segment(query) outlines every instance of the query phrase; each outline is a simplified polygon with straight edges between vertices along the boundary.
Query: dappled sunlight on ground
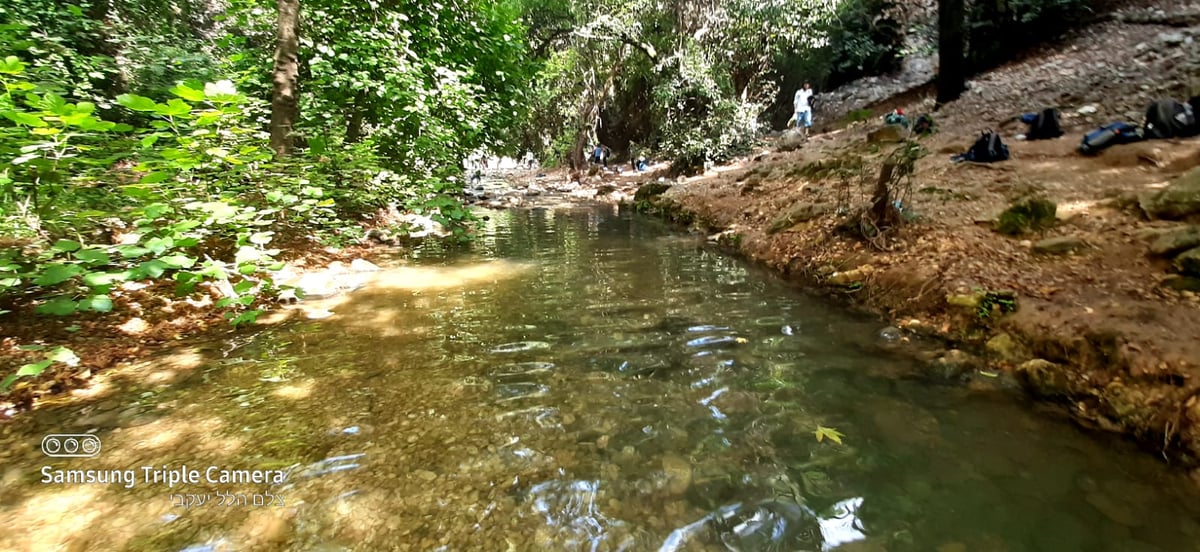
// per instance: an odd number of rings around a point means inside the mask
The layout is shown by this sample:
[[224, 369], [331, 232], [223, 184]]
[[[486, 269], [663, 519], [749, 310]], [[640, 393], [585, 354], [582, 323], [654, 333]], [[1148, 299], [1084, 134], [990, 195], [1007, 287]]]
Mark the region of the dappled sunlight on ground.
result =
[[290, 383], [277, 387], [272, 393], [274, 396], [289, 400], [297, 401], [309, 398], [313, 394], [313, 389], [316, 384], [313, 380], [309, 379], [303, 381]]
[[[50, 492], [39, 493], [36, 497], [26, 500], [8, 514], [14, 520], [20, 520], [20, 524], [31, 528], [22, 535], [29, 540], [25, 542], [26, 550], [55, 550], [80, 535], [103, 514], [103, 510], [94, 507], [101, 499], [100, 487], [77, 485], [58, 488]], [[4, 523], [5, 527], [12, 527], [12, 523]]]
[[498, 281], [518, 277], [534, 268], [532, 264], [500, 260], [443, 267], [430, 266], [416, 267], [401, 267], [386, 269], [372, 275], [370, 287], [382, 290], [415, 290], [448, 289]]

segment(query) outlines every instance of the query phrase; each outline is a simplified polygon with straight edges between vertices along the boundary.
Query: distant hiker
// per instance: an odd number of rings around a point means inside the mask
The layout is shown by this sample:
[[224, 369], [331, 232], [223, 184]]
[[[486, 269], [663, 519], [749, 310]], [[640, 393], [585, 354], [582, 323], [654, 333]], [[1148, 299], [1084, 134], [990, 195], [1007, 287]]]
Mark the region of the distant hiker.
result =
[[806, 133], [808, 128], [812, 127], [812, 101], [814, 93], [809, 82], [805, 82], [802, 88], [797, 91], [794, 97], [794, 107], [796, 128], [803, 128]]
[[527, 151], [523, 159], [523, 163], [527, 169], [532, 170], [534, 169], [535, 161], [534, 155], [531, 151]]
[[599, 144], [598, 143], [593, 152], [593, 162], [599, 164], [600, 164], [606, 168], [608, 167], [607, 162], [611, 150], [607, 147]]

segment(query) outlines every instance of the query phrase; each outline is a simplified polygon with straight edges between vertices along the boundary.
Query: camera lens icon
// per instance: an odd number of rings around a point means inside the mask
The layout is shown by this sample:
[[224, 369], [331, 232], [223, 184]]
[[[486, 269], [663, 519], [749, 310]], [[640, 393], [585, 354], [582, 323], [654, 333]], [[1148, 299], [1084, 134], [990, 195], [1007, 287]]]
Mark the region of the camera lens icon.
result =
[[86, 434], [53, 434], [45, 436], [40, 447], [46, 456], [58, 458], [85, 457], [94, 457], [99, 454], [102, 447], [100, 439], [96, 435]]

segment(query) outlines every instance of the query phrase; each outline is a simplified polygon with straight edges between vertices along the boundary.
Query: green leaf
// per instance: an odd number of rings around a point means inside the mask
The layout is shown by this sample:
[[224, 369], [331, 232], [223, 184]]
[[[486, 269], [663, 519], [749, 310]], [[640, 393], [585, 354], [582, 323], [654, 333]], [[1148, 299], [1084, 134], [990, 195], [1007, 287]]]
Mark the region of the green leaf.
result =
[[253, 274], [257, 271], [257, 267], [252, 264], [247, 263], [239, 266], [238, 268], [238, 272], [243, 275], [249, 275]]
[[72, 350], [61, 346], [55, 348], [46, 359], [56, 362], [60, 362], [68, 365], [69, 366], [78, 366], [80, 359]]
[[40, 286], [47, 287], [56, 285], [66, 281], [80, 274], [82, 270], [80, 266], [72, 264], [70, 265], [58, 263], [49, 264], [33, 283]]
[[160, 259], [153, 259], [139, 264], [135, 272], [135, 276], [140, 274], [142, 277], [155, 278], [159, 278], [167, 269], [172, 268]]
[[21, 367], [16, 373], [8, 376], [0, 384], [0, 392], [6, 392], [16, 380], [22, 377], [39, 375], [54, 362], [48, 359], [36, 363], [26, 364]]
[[141, 138], [140, 143], [142, 148], [149, 148], [157, 142], [161, 135], [155, 134], [151, 134]]
[[171, 268], [191, 268], [195, 263], [196, 259], [188, 256], [176, 254], [162, 257], [158, 260]]
[[5, 111], [2, 115], [15, 123], [26, 126], [33, 127], [46, 127], [47, 123], [37, 116], [23, 112], [9, 111]]
[[31, 345], [23, 345], [18, 347], [19, 350], [24, 351], [41, 351], [46, 349], [47, 347], [46, 345], [36, 344]]
[[199, 102], [204, 100], [205, 96], [203, 90], [199, 90], [191, 87], [183, 83], [181, 83], [170, 89], [170, 92], [185, 100], [193, 102]]
[[156, 171], [148, 174], [139, 181], [142, 184], [150, 184], [159, 183], [169, 179], [173, 176], [171, 173], [163, 171]]
[[272, 239], [274, 232], [269, 231], [267, 232], [259, 232], [254, 234], [249, 237], [249, 241], [254, 244], [259, 245], [265, 245], [269, 243]]
[[142, 210], [145, 217], [152, 219], [157, 219], [161, 217], [165, 214], [171, 211], [171, 207], [164, 203], [156, 203], [145, 206]]
[[78, 304], [73, 300], [66, 297], [56, 297], [45, 303], [37, 306], [35, 311], [40, 314], [47, 314], [57, 316], [67, 316], [76, 312]]
[[85, 249], [76, 252], [74, 256], [78, 260], [85, 261], [88, 265], [95, 266], [103, 266], [111, 263], [111, 258], [106, 251], [99, 249]]
[[838, 444], [842, 444], [842, 438], [844, 435], [835, 429], [822, 426], [818, 426], [814, 433], [817, 441], [821, 442], [826, 438]]
[[171, 238], [155, 237], [147, 240], [144, 244], [145, 247], [157, 255], [161, 255], [162, 254], [174, 246], [174, 240]]
[[234, 291], [239, 294], [242, 294], [254, 288], [256, 283], [248, 280], [243, 280], [233, 286]]
[[132, 274], [127, 270], [115, 272], [90, 272], [84, 275], [83, 279], [83, 283], [89, 287], [94, 288], [109, 286], [116, 282], [123, 282], [129, 280]]
[[79, 250], [82, 246], [82, 244], [74, 240], [60, 239], [51, 248], [60, 252], [70, 252]]
[[254, 323], [263, 311], [259, 310], [248, 310], [231, 319], [231, 324], [236, 327], [245, 324]]
[[94, 295], [86, 298], [79, 303], [79, 309], [105, 313], [113, 311], [113, 301], [108, 295]]
[[151, 251], [144, 247], [129, 245], [121, 245], [116, 248], [123, 258], [133, 258], [145, 255]]
[[117, 103], [133, 111], [148, 112], [156, 111], [158, 104], [149, 98], [131, 94], [122, 94], [117, 97]]
[[168, 101], [166, 105], [159, 104], [155, 109], [155, 113], [164, 116], [170, 116], [177, 117], [190, 114], [191, 110], [191, 106], [185, 102], [177, 98]]
[[15, 56], [7, 56], [4, 60], [0, 61], [0, 73], [14, 75], [20, 74], [24, 72], [26, 65]]

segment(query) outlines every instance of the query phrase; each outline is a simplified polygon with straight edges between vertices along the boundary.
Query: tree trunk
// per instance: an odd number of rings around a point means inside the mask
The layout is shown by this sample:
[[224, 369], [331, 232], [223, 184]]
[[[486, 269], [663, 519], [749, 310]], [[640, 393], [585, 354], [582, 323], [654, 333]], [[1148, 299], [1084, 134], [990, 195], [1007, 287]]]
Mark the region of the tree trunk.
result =
[[299, 114], [298, 97], [298, 54], [299, 48], [298, 37], [300, 13], [299, 0], [277, 0], [278, 17], [277, 43], [274, 61], [272, 106], [270, 136], [270, 145], [278, 157], [290, 154], [292, 147], [291, 134]]
[[938, 0], [938, 34], [939, 68], [937, 78], [937, 102], [939, 106], [959, 98], [965, 89], [966, 69], [964, 61], [965, 15], [965, 0]]
[[351, 107], [351, 112], [347, 120], [347, 124], [345, 141], [349, 144], [357, 143], [361, 138], [365, 107], [364, 105], [366, 100], [365, 93], [360, 92], [356, 97]]

